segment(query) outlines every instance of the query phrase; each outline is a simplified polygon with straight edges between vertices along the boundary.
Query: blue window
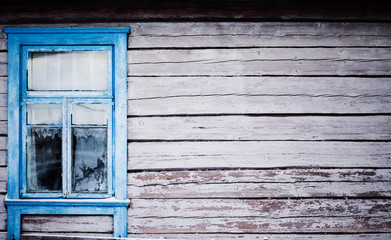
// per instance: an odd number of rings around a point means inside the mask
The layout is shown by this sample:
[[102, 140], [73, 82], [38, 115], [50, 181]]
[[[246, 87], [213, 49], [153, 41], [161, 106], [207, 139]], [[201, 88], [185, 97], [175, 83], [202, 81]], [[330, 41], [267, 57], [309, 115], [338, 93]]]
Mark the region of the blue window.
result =
[[8, 35], [8, 148], [8, 191], [6, 201], [8, 216], [8, 239], [20, 239], [20, 219], [22, 214], [45, 214], [114, 215], [114, 237], [126, 237], [126, 212], [129, 202], [126, 191], [127, 148], [126, 143], [126, 87], [127, 65], [126, 57], [128, 28], [108, 28], [38, 29], [9, 28], [4, 30]]

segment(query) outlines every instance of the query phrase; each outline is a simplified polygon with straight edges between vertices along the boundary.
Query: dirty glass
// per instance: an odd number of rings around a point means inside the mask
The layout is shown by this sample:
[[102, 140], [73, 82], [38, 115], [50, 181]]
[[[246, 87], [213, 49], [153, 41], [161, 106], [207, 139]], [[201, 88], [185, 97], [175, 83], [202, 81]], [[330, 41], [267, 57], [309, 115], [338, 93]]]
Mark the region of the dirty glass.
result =
[[107, 104], [73, 104], [72, 107], [72, 124], [79, 125], [106, 125], [107, 123]]
[[62, 192], [62, 132], [60, 128], [28, 128], [27, 153], [27, 192]]
[[69, 51], [67, 52], [29, 52], [28, 57], [28, 69], [27, 90], [36, 91], [69, 91], [73, 90], [96, 91], [102, 91], [107, 90], [108, 86], [107, 71], [108, 67], [107, 56], [107, 52], [103, 51]]
[[107, 127], [73, 127], [72, 130], [72, 191], [76, 193], [79, 192], [88, 192], [105, 193], [108, 191], [107, 172]]
[[61, 124], [62, 120], [62, 116], [61, 105], [59, 104], [27, 104], [27, 124]]

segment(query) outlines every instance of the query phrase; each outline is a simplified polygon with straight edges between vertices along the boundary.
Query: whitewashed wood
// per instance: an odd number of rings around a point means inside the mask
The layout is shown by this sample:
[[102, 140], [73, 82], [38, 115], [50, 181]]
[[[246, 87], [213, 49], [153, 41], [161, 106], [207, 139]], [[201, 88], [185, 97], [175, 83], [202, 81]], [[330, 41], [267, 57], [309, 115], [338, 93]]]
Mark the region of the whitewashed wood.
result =
[[7, 137], [3, 136], [0, 136], [0, 150], [7, 150]]
[[237, 75], [348, 75], [386, 75], [391, 73], [391, 49], [385, 48], [271, 48], [255, 48], [251, 49], [207, 49], [185, 50], [133, 50], [128, 52], [128, 75], [133, 76], [170, 76], [174, 75], [185, 76], [211, 76], [222, 75], [226, 76]]
[[376, 116], [336, 117], [314, 116], [290, 117], [263, 117], [241, 116], [216, 116], [208, 117], [156, 117], [150, 118], [146, 117], [128, 118], [128, 139], [133, 140], [243, 140], [347, 140], [391, 140], [391, 116]]
[[379, 184], [384, 184], [384, 182], [391, 182], [391, 169], [370, 169], [366, 168], [360, 169], [312, 169], [288, 169], [284, 170], [276, 169], [252, 170], [209, 170], [181, 171], [149, 172], [145, 171], [141, 172], [132, 172], [128, 173], [128, 185], [140, 186], [157, 185], [181, 184], [196, 183], [200, 184], [221, 183], [249, 183], [282, 182], [286, 183], [305, 182], [354, 182], [382, 182]]
[[199, 168], [248, 168], [279, 167], [308, 166], [317, 167], [391, 167], [391, 142], [301, 142], [291, 141], [261, 142], [249, 142], [143, 142], [139, 143], [135, 142], [128, 144], [128, 169], [158, 169]]
[[5, 135], [7, 134], [7, 129], [8, 131], [7, 125], [7, 121], [1, 121], [0, 119], [0, 134]]
[[28, 232], [26, 231], [21, 234], [23, 240], [50, 240], [54, 239], [61, 240], [67, 239], [71, 240], [82, 240], [86, 239], [95, 240], [115, 240], [112, 233], [88, 233], [74, 232], [61, 233], [39, 232]]
[[8, 192], [7, 191], [7, 183], [5, 182], [0, 182], [0, 194]]
[[391, 88], [391, 77], [385, 77], [372, 78], [366, 77], [359, 78], [355, 77], [128, 77], [128, 99], [132, 100], [158, 98], [160, 102], [165, 98], [186, 96], [193, 97], [202, 97], [214, 95], [223, 96], [228, 95], [237, 96], [244, 95], [249, 97], [262, 95], [273, 96], [292, 96], [299, 95], [315, 97], [356, 97], [383, 96], [390, 96]]
[[0, 77], [4, 77], [7, 76], [8, 71], [7, 67], [8, 57], [7, 52], [0, 52]]
[[135, 233], [226, 233], [260, 233], [264, 232], [275, 233], [293, 233], [297, 232], [301, 233], [326, 232], [330, 233], [335, 232], [355, 233], [360, 232], [386, 232], [390, 230], [391, 218], [360, 218], [344, 217], [294, 218], [285, 218], [275, 219], [243, 217], [244, 218], [165, 218], [161, 219], [151, 218], [128, 218], [128, 232]]
[[6, 166], [7, 164], [7, 151], [3, 150], [0, 150], [0, 167]]
[[82, 216], [44, 215], [24, 215], [22, 218], [22, 232], [32, 232], [30, 231], [38, 232], [88, 232], [105, 233], [109, 233], [113, 231], [113, 223], [112, 216]]
[[356, 113], [360, 114], [371, 113], [387, 113], [391, 112], [391, 97], [378, 96], [374, 97], [369, 96], [352, 97], [330, 96], [275, 96], [227, 95], [215, 95], [211, 96], [183, 96], [164, 98], [159, 98], [132, 100], [128, 100], [128, 115], [133, 116], [158, 115], [186, 115], [209, 114], [284, 114], [288, 113], [293, 114], [315, 114], [330, 113], [347, 114]]
[[0, 212], [0, 231], [4, 231], [6, 230], [6, 226], [7, 222], [6, 224], [7, 214], [4, 212]]
[[294, 77], [152, 77], [128, 77], [128, 115], [135, 115], [203, 114], [284, 113], [391, 113], [391, 78], [368, 78]]
[[391, 233], [377, 233], [375, 234], [128, 234], [129, 239], [133, 237], [139, 238], [176, 239], [188, 240], [186, 239], [199, 240], [226, 239], [265, 240], [265, 238], [269, 240], [328, 240], [332, 239], [339, 240], [387, 240], [391, 239]]
[[132, 33], [128, 45], [131, 48], [144, 48], [185, 47], [248, 47], [271, 46], [387, 46], [391, 45], [390, 31], [391, 27], [389, 23], [334, 23], [326, 22], [322, 23], [288, 22], [224, 22], [200, 22], [172, 23], [162, 22], [160, 23], [139, 23], [131, 25], [132, 29]]
[[0, 167], [0, 182], [5, 182], [7, 179], [7, 168], [5, 167]]
[[5, 198], [5, 194], [0, 194], [0, 213], [5, 213], [6, 211], [5, 203], [4, 205], [3, 202]]
[[7, 94], [0, 94], [0, 107], [5, 108], [3, 107], [7, 107], [8, 99], [8, 98]]
[[[7, 108], [8, 107], [1, 107], [0, 105], [0, 120], [7, 120], [8, 118], [7, 113], [8, 115]], [[1, 99], [1, 94], [0, 97]]]
[[132, 185], [128, 186], [128, 197], [131, 198], [274, 198], [309, 197], [313, 198], [326, 197], [391, 197], [391, 182], [380, 183], [376, 182], [298, 182], [296, 183], [237, 183], [203, 184], [194, 183], [184, 184], [162, 185], [153, 185], [140, 187]]
[[7, 93], [8, 89], [7, 88], [8, 85], [7, 84], [8, 78], [6, 77], [0, 77], [0, 93]]
[[130, 208], [127, 215], [132, 218], [200, 218], [231, 217], [260, 217], [271, 218], [304, 217], [341, 217], [345, 216], [386, 217], [390, 217], [391, 207], [391, 201], [383, 199], [373, 199], [375, 200], [363, 199], [344, 200], [336, 199], [311, 199], [289, 200], [264, 200], [242, 199], [132, 199]]

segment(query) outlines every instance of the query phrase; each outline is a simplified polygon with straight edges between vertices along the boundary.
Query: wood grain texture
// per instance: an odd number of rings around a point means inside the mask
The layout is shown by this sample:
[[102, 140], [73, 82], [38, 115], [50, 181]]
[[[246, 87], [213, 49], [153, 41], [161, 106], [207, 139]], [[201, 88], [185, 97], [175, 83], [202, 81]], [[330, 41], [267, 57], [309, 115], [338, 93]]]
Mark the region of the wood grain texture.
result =
[[0, 150], [0, 167], [3, 167], [7, 165], [7, 151], [3, 150]]
[[6, 182], [7, 180], [7, 168], [5, 167], [0, 167], [0, 182]]
[[302, 142], [292, 141], [258, 142], [211, 142], [133, 142], [128, 144], [128, 169], [163, 169], [216, 168], [261, 168], [284, 167], [370, 167], [391, 167], [391, 143], [387, 142]]
[[7, 214], [4, 212], [0, 212], [0, 231], [6, 231], [7, 222], [6, 218], [7, 220]]
[[243, 199], [132, 199], [130, 208], [127, 215], [132, 218], [205, 218], [228, 217], [251, 217], [278, 218], [311, 217], [349, 217], [353, 216], [380, 217], [390, 217], [391, 205], [391, 201], [383, 199], [351, 199], [347, 200], [333, 199], [311, 199], [289, 200], [265, 200]]
[[298, 182], [296, 183], [234, 183], [200, 184], [196, 183], [165, 185], [153, 185], [140, 187], [128, 185], [128, 198], [218, 198], [319, 198], [342, 197], [391, 197], [391, 182], [382, 183], [364, 182]]
[[281, 22], [277, 23], [273, 22], [196, 22], [174, 23], [160, 22], [162, 23], [140, 23], [132, 24], [132, 33], [128, 44], [129, 48], [175, 48], [182, 47], [186, 48], [195, 47], [246, 47], [279, 46], [300, 47], [317, 46], [389, 46], [391, 43], [391, 27], [389, 23], [357, 23], [347, 22], [343, 23], [321, 22]]
[[320, 169], [312, 168], [310, 169], [287, 169], [283, 170], [279, 169], [251, 170], [214, 170], [200, 171], [202, 170], [188, 171], [183, 170], [179, 171], [151, 172], [132, 172], [128, 173], [128, 185], [139, 186], [161, 185], [199, 183], [199, 184], [222, 183], [263, 183], [272, 182], [277, 183], [318, 182], [380, 182], [380, 184], [386, 184], [391, 181], [391, 169], [370, 169], [366, 168], [360, 169]]
[[133, 50], [128, 52], [128, 75], [133, 76], [215, 76], [275, 75], [292, 75], [296, 76], [305, 75], [358, 75], [362, 76], [369, 75], [387, 75], [391, 73], [391, 49], [385, 48], [268, 48], [254, 48], [250, 49], [212, 49], [166, 50]]
[[128, 114], [132, 116], [181, 114], [256, 114], [283, 113], [342, 113], [346, 114], [355, 113], [391, 113], [391, 78], [377, 78], [301, 77], [153, 77], [128, 77]]
[[339, 240], [389, 240], [391, 237], [391, 233], [373, 234], [327, 234], [321, 233], [323, 234], [128, 234], [128, 237], [141, 238], [143, 239], [148, 238], [178, 239], [187, 240], [187, 239], [198, 240], [225, 239], [238, 239], [259, 240], [263, 240], [267, 239], [274, 240], [288, 240], [286, 239], [295, 240], [328, 240], [332, 239]]
[[113, 223], [112, 216], [72, 216], [50, 215], [24, 215], [22, 218], [22, 231], [25, 232], [33, 231], [36, 232], [56, 232], [63, 233], [70, 232], [109, 233], [113, 233]]
[[[377, 78], [365, 77], [269, 77], [262, 77], [128, 77], [128, 100], [159, 99], [160, 102], [166, 98], [186, 96], [191, 97], [205, 97], [213, 95], [223, 96], [227, 95], [238, 96], [243, 95], [248, 97], [265, 95], [270, 96], [274, 95], [279, 97], [300, 95], [312, 97], [322, 96], [337, 97], [352, 97], [389, 96], [391, 91], [391, 77], [379, 77]], [[6, 88], [6, 85], [2, 87]]]
[[242, 116], [219, 116], [203, 117], [166, 117], [152, 118], [146, 117], [128, 118], [128, 139], [131, 140], [237, 140], [391, 140], [391, 116], [384, 116], [347, 117], [341, 116], [335, 117], [313, 116], [287, 117], [264, 117]]
[[242, 218], [165, 218], [161, 219], [149, 218], [128, 218], [128, 232], [135, 233], [213, 233], [259, 233], [263, 232], [270, 233], [303, 233], [326, 232], [330, 233], [335, 232], [355, 233], [364, 232], [386, 232], [390, 231], [391, 225], [391, 218], [374, 218], [330, 217], [296, 218], [289, 218], [269, 219], [254, 217], [244, 217]]

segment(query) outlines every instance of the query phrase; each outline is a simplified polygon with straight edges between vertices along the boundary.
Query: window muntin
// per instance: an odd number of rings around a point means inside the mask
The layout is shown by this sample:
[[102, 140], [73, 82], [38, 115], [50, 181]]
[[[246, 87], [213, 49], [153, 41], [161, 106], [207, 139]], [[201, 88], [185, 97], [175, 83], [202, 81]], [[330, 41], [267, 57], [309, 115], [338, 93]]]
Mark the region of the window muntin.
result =
[[[104, 46], [72, 46], [68, 47], [60, 46], [23, 46], [22, 61], [26, 73], [22, 79], [21, 113], [22, 117], [22, 145], [27, 153], [22, 157], [21, 196], [25, 198], [99, 198], [113, 196], [112, 150], [114, 142], [112, 138], [113, 124], [114, 99], [112, 91], [111, 61], [112, 47]], [[75, 65], [74, 58], [76, 63], [84, 62], [89, 64], [99, 62], [94, 68], [85, 67], [86, 72], [68, 66]], [[34, 74], [39, 69], [49, 74], [43, 78], [43, 74]], [[69, 81], [72, 76], [77, 78], [77, 81]], [[97, 87], [92, 83], [97, 79]], [[85, 77], [89, 74], [94, 77]], [[72, 74], [73, 70], [79, 71]], [[62, 81], [68, 81], [64, 85]], [[91, 60], [95, 57], [99, 59]]]

